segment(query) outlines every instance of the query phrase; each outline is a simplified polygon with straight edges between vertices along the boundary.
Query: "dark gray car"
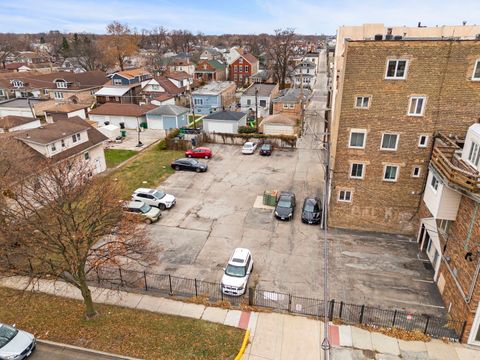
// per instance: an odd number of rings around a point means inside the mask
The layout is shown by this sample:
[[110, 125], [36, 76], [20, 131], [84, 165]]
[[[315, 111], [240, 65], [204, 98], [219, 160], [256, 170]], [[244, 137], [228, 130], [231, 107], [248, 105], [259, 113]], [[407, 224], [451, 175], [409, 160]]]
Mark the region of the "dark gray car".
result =
[[203, 172], [207, 171], [208, 167], [207, 164], [203, 163], [191, 158], [183, 158], [175, 160], [171, 163], [171, 167], [176, 170], [186, 170], [199, 172]]
[[291, 220], [293, 217], [296, 204], [295, 196], [296, 195], [292, 192], [283, 191], [285, 192], [281, 192], [278, 198], [274, 213], [276, 218], [282, 220]]

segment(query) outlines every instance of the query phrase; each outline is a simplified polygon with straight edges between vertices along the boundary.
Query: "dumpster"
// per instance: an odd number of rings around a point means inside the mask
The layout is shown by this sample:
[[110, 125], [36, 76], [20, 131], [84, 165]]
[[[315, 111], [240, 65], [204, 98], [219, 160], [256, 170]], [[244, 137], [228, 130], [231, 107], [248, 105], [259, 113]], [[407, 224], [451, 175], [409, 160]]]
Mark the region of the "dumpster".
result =
[[268, 191], [266, 190], [263, 195], [263, 204], [269, 206], [275, 206], [276, 204], [278, 191], [274, 190], [272, 191]]
[[120, 132], [122, 137], [125, 138], [127, 134], [127, 131], [125, 130], [121, 130]]
[[147, 129], [148, 127], [148, 126], [147, 122], [142, 122], [144, 123], [140, 123], [140, 127], [144, 129]]

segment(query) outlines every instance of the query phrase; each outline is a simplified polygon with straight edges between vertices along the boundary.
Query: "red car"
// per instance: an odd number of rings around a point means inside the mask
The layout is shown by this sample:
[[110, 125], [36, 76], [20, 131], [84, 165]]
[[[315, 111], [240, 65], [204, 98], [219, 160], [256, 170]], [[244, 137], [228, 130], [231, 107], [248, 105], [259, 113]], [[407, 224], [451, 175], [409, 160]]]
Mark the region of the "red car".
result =
[[208, 159], [212, 157], [212, 152], [209, 148], [205, 147], [196, 147], [198, 148], [187, 150], [184, 155], [190, 158], [203, 158]]

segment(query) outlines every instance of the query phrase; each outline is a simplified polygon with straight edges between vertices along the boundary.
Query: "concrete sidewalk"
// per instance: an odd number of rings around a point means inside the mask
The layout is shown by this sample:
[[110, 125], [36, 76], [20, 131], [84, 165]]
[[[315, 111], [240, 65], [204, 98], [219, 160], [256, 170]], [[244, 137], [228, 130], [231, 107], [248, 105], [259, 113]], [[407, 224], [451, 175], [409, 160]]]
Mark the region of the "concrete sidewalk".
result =
[[[183, 302], [159, 297], [93, 287], [90, 287], [94, 302], [109, 304], [167, 314], [193, 318], [251, 330], [250, 341], [243, 358], [245, 360], [324, 360], [321, 348], [323, 337], [323, 322], [305, 317], [276, 313], [259, 313], [225, 309]], [[365, 360], [369, 359], [382, 360], [406, 359], [419, 360], [480, 360], [480, 351], [462, 344], [446, 343], [439, 340], [433, 340], [429, 342], [404, 341], [351, 326], [329, 324], [329, 336], [331, 344], [330, 359], [339, 360]], [[42, 280], [27, 289], [59, 296], [82, 300], [81, 294], [78, 289], [66, 283]], [[28, 280], [24, 278], [14, 277], [0, 279], [0, 286], [24, 290], [28, 285]]]

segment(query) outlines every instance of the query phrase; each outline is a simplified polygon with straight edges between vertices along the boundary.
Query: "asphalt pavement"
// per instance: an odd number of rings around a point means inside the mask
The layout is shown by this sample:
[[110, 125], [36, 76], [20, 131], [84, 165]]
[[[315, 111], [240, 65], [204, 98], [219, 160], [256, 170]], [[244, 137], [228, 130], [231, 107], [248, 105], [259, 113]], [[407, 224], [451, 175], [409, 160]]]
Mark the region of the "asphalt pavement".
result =
[[72, 349], [61, 346], [50, 345], [50, 344], [37, 343], [36, 349], [28, 359], [29, 360], [115, 360], [122, 359], [122, 357], [113, 356], [105, 355], [97, 353], [92, 352], [92, 353], [80, 350]]

